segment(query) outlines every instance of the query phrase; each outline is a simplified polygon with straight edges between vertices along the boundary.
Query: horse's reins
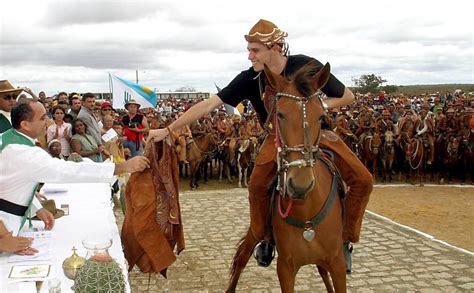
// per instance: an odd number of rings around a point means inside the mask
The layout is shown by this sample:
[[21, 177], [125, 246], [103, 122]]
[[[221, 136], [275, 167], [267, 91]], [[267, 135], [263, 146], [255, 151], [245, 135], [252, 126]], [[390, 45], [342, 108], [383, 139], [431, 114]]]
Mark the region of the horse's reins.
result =
[[[279, 193], [278, 200], [278, 208], [280, 216], [289, 224], [296, 227], [306, 229], [303, 233], [303, 238], [309, 242], [314, 239], [315, 233], [313, 227], [319, 224], [325, 217], [333, 205], [341, 183], [340, 177], [335, 169], [326, 157], [322, 153], [319, 147], [321, 136], [321, 129], [320, 127], [317, 137], [316, 145], [311, 145], [309, 139], [309, 124], [307, 116], [306, 104], [314, 97], [317, 96], [321, 106], [324, 110], [321, 99], [318, 95], [318, 91], [307, 97], [302, 97], [280, 92], [275, 95], [277, 101], [283, 97], [291, 99], [301, 103], [303, 117], [304, 143], [290, 147], [286, 145], [280, 133], [280, 129], [277, 116], [275, 119], [275, 143], [277, 150], [277, 184], [276, 188]], [[309, 220], [302, 221], [290, 216], [289, 215], [293, 203], [293, 199], [289, 199], [289, 204], [284, 212], [282, 199], [286, 194], [286, 179], [289, 168], [294, 167], [300, 168], [309, 166], [313, 167], [317, 159], [320, 160], [327, 166], [333, 177], [330, 193], [319, 213]], [[303, 154], [304, 158], [288, 162], [285, 158], [288, 152], [299, 152]], [[276, 102], [273, 108], [273, 111], [276, 107]], [[281, 178], [283, 175], [283, 181]]]
[[193, 138], [193, 141], [194, 145], [201, 154], [203, 154], [203, 156], [207, 156], [209, 155], [213, 156], [217, 151], [219, 146], [218, 145], [213, 149], [209, 151], [203, 151], [198, 145], [196, 141], [197, 140]]
[[421, 154], [420, 159], [417, 166], [413, 168], [412, 161], [413, 160], [415, 159], [418, 152], [419, 147], [420, 143], [420, 140], [417, 139], [416, 141], [417, 143], [416, 148], [413, 154], [409, 159], [408, 162], [409, 160], [410, 167], [414, 170], [415, 170], [419, 168], [423, 159], [423, 148], [421, 148]]

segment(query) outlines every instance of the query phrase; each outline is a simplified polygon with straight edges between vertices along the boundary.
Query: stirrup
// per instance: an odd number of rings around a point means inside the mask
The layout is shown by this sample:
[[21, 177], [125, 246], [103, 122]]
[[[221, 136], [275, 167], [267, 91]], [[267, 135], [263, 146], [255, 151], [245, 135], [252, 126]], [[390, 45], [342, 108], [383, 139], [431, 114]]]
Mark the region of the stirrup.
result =
[[345, 260], [346, 274], [351, 274], [351, 269], [352, 265], [351, 256], [353, 249], [353, 247], [351, 243], [349, 242], [344, 242], [343, 247], [343, 249]]
[[255, 246], [254, 251], [254, 256], [256, 260], [258, 265], [262, 267], [268, 267], [271, 263], [275, 256], [275, 252], [274, 245], [268, 241], [262, 240]]

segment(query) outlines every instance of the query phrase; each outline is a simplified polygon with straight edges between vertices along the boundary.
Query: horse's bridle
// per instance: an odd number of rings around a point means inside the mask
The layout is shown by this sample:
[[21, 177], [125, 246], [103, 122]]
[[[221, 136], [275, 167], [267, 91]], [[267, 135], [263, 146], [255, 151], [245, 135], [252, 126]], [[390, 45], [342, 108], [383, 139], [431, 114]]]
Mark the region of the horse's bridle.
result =
[[[281, 98], [288, 98], [301, 103], [303, 115], [304, 142], [302, 145], [288, 146], [281, 135], [277, 116], [275, 119], [276, 127], [276, 135], [275, 142], [277, 149], [277, 169], [278, 179], [277, 188], [282, 194], [284, 196], [286, 192], [285, 183], [286, 185], [286, 179], [289, 168], [294, 167], [300, 168], [310, 166], [314, 166], [317, 158], [321, 156], [321, 151], [319, 147], [319, 144], [321, 136], [321, 127], [317, 136], [317, 140], [315, 145], [311, 145], [309, 138], [309, 124], [307, 114], [306, 105], [313, 97], [317, 97], [322, 109], [324, 109], [321, 99], [319, 95], [319, 91], [316, 92], [306, 97], [295, 96], [287, 93], [279, 92], [275, 95], [277, 101]], [[305, 157], [302, 159], [287, 161], [286, 157], [289, 152], [299, 152]], [[278, 108], [276, 103], [275, 103], [274, 109]], [[281, 180], [281, 175], [283, 175], [283, 180]]]

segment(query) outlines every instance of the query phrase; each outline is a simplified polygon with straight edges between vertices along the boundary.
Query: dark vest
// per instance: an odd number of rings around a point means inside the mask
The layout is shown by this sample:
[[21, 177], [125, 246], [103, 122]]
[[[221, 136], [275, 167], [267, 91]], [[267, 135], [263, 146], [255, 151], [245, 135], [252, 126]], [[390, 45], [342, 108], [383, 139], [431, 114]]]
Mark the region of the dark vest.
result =
[[12, 128], [12, 126], [9, 120], [2, 114], [0, 114], [0, 133], [2, 133]]

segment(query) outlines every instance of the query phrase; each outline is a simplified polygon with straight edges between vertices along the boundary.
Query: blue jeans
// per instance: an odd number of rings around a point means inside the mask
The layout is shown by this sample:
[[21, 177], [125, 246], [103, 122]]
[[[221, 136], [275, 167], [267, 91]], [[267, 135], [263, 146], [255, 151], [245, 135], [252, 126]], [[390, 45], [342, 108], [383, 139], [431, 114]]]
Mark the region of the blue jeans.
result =
[[130, 158], [134, 157], [138, 155], [142, 155], [143, 153], [143, 142], [141, 142], [140, 140], [138, 150], [137, 147], [137, 143], [134, 141], [126, 140], [123, 144], [124, 147], [130, 149]]

